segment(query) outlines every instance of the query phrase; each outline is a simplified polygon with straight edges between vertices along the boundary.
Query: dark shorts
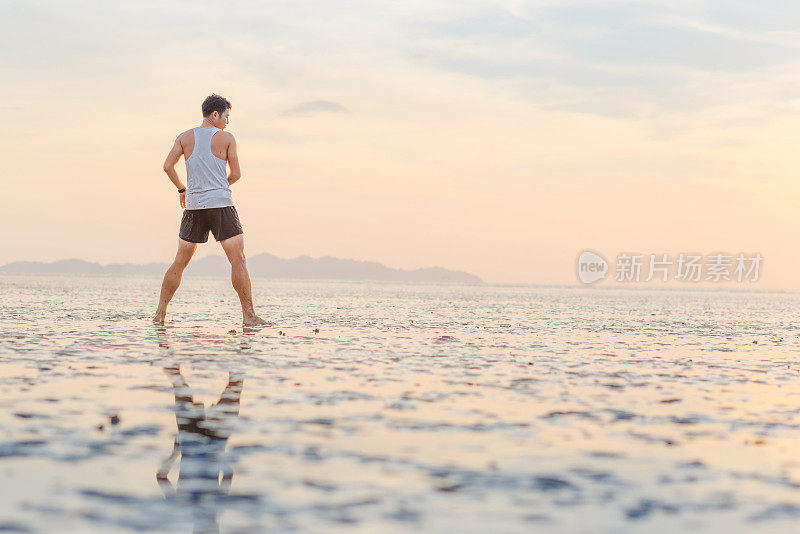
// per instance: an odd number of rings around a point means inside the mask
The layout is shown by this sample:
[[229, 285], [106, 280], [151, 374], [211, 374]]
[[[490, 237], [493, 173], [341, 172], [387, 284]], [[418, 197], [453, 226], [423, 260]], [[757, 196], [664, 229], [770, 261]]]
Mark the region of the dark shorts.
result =
[[195, 243], [207, 243], [209, 230], [218, 242], [243, 233], [236, 209], [232, 206], [225, 207], [190, 210], [184, 210], [179, 232], [179, 236], [182, 240]]

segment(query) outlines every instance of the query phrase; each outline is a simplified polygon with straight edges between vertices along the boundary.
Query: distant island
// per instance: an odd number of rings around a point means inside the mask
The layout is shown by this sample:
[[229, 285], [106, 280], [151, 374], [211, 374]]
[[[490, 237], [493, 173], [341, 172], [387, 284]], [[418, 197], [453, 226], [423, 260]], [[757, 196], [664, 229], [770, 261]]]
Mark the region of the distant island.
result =
[[[251, 275], [255, 277], [291, 279], [319, 279], [360, 281], [364, 280], [410, 282], [455, 283], [483, 283], [482, 278], [466, 272], [449, 270], [439, 267], [432, 267], [409, 270], [389, 268], [377, 262], [344, 259], [327, 256], [316, 258], [304, 255], [291, 259], [283, 259], [268, 253], [264, 253], [248, 258], [247, 263]], [[131, 275], [162, 276], [168, 267], [168, 263], [149, 263], [145, 264], [119, 263], [103, 265], [78, 259], [66, 259], [53, 262], [13, 262], [0, 267], [0, 274], [56, 274], [79, 275]], [[191, 262], [185, 272], [185, 276], [226, 277], [231, 276], [228, 260], [221, 255], [210, 255]]]

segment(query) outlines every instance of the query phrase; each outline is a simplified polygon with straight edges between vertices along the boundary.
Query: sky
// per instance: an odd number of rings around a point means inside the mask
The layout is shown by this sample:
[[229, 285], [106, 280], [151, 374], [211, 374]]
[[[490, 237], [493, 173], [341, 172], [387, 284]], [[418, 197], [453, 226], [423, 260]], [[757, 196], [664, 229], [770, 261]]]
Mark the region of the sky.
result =
[[[243, 178], [232, 186], [249, 256], [265, 252], [286, 258], [307, 255], [377, 261], [394, 268], [442, 267], [470, 272], [494, 283], [575, 284], [577, 254], [588, 248], [613, 261], [620, 254], [762, 254], [760, 280], [737, 288], [800, 289], [800, 251], [791, 243], [799, 223], [796, 151], [800, 137], [800, 4], [788, 1], [436, 1], [402, 1], [173, 2], [0, 1], [0, 142], [6, 149], [2, 173], [0, 262], [77, 258], [100, 262], [169, 262], [174, 256], [181, 213], [177, 193], [161, 167], [178, 133], [201, 124], [200, 104], [209, 93], [219, 93], [233, 102], [228, 130], [236, 137]], [[212, 236], [195, 255], [222, 254]], [[185, 182], [184, 159], [175, 167]]]

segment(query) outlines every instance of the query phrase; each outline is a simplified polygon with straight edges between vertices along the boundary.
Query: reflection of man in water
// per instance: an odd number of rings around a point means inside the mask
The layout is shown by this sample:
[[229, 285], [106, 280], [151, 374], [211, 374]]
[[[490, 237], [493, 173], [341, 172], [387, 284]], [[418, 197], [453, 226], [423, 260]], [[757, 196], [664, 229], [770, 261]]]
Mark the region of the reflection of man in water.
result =
[[[196, 533], [219, 533], [217, 519], [219, 498], [228, 494], [233, 476], [232, 466], [225, 460], [225, 450], [231, 431], [232, 420], [238, 416], [244, 376], [229, 372], [228, 383], [217, 403], [206, 409], [203, 403], [194, 402], [190, 389], [178, 367], [165, 367], [165, 371], [172, 382], [176, 406], [176, 418], [178, 430], [171, 455], [163, 461], [157, 473], [157, 480], [167, 499], [179, 498], [195, 506], [194, 515]], [[169, 480], [168, 473], [180, 453], [180, 467], [176, 491]]]

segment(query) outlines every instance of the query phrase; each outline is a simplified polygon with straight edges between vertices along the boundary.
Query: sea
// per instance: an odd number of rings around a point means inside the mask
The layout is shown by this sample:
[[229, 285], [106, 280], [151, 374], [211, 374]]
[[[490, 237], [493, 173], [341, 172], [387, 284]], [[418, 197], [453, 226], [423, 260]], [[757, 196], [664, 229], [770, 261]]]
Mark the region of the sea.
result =
[[157, 277], [44, 276], [1, 275], [0, 288], [0, 532], [84, 533], [151, 532], [177, 533], [338, 532], [381, 533], [626, 532], [797, 532], [800, 527], [800, 292], [477, 284], [472, 285], [253, 279], [255, 310], [274, 326], [243, 330], [239, 303], [228, 279], [185, 278], [169, 307], [165, 326], [152, 324], [161, 282]]

